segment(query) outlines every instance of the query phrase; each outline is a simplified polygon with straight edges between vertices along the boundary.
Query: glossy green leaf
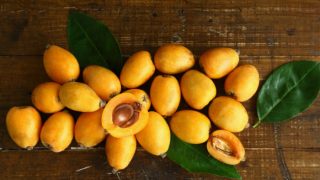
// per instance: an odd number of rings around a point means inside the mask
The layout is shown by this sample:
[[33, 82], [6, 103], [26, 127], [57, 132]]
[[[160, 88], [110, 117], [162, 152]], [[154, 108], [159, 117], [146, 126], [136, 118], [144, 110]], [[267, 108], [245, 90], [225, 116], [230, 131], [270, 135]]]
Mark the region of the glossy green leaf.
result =
[[71, 11], [68, 18], [68, 25], [67, 29], [68, 39], [68, 43], [70, 51], [75, 55], [82, 69], [83, 68], [92, 64], [100, 65], [110, 69], [116, 73], [119, 74], [123, 65], [123, 61], [121, 55], [120, 49], [116, 40], [108, 28], [102, 23], [82, 13], [74, 11]]
[[170, 147], [167, 153], [168, 158], [178, 164], [182, 167], [190, 172], [197, 172], [208, 173], [224, 177], [230, 178], [241, 179], [241, 177], [236, 170], [234, 166], [228, 165], [220, 162], [210, 156], [207, 151], [205, 145], [192, 145], [184, 142], [180, 140], [173, 134], [171, 134], [171, 140]]
[[283, 65], [276, 69], [268, 78], [262, 87], [259, 93], [257, 103], [257, 112], [259, 120], [254, 126], [254, 127], [258, 126], [261, 122], [279, 122], [287, 120], [297, 115], [308, 108], [318, 96], [320, 88], [320, 62], [310, 61], [295, 61]]

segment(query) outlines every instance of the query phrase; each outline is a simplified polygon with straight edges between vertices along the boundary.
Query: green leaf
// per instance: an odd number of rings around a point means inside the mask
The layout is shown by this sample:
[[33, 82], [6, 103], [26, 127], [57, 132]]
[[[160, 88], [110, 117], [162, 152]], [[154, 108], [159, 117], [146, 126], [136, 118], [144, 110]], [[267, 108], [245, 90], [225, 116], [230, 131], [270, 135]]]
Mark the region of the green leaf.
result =
[[231, 178], [241, 179], [241, 177], [236, 170], [234, 166], [228, 165], [220, 162], [210, 156], [207, 151], [203, 144], [201, 145], [192, 145], [184, 142], [180, 140], [173, 134], [171, 134], [171, 140], [170, 147], [167, 153], [168, 158], [178, 164], [182, 167], [190, 172], [199, 172], [208, 173], [224, 177]]
[[102, 23], [82, 13], [74, 11], [70, 11], [68, 19], [68, 25], [67, 29], [68, 39], [68, 43], [70, 50], [76, 57], [81, 67], [82, 68], [93, 64], [103, 66], [110, 69], [114, 72], [118, 74], [120, 73], [123, 63], [121, 55], [120, 49], [116, 40], [108, 28]]
[[307, 109], [313, 102], [317, 97], [319, 93], [320, 87], [320, 62], [310, 61], [295, 61], [283, 65], [276, 69], [268, 78], [260, 90], [257, 102], [257, 112], [259, 120], [253, 127], [257, 127], [261, 122], [279, 122], [287, 120], [297, 115]]

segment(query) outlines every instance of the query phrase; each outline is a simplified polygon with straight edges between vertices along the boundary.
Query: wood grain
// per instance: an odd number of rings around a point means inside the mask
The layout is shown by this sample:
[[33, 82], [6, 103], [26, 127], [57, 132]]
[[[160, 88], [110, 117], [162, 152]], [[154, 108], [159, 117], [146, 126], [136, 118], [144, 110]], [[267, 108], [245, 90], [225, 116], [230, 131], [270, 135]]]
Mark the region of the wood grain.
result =
[[[68, 151], [58, 154], [44, 150], [22, 151], [4, 151], [0, 153], [0, 161], [3, 167], [16, 167], [14, 168], [5, 168], [1, 170], [1, 174], [2, 178], [24, 178], [41, 179], [45, 178], [54, 179], [60, 178], [65, 179], [117, 179], [117, 176], [111, 173], [112, 169], [106, 163], [106, 159], [102, 147], [94, 150]], [[163, 159], [149, 155], [141, 149], [138, 149], [132, 162], [127, 169], [119, 174], [121, 179], [203, 179], [223, 179], [216, 176], [205, 174], [193, 174], [186, 171], [176, 165], [167, 158]], [[278, 168], [270, 168], [277, 163], [276, 155], [275, 149], [271, 148], [263, 149], [255, 149], [247, 148], [246, 152], [249, 158], [237, 168], [242, 175], [244, 179], [255, 179], [259, 176], [259, 179], [281, 179], [281, 174]], [[314, 158], [318, 152], [312, 151], [307, 152], [304, 150], [285, 149], [283, 153], [287, 154], [286, 159], [289, 168], [293, 173], [293, 179], [316, 179], [319, 174], [318, 170], [320, 165]], [[40, 167], [41, 162], [46, 162], [41, 165]]]
[[[274, 0], [264, 1], [248, 0], [244, 1], [220, 0], [215, 1], [201, 0], [167, 1], [151, 1], [141, 0], [127, 1], [123, 0], [97, 1], [90, 0], [68, 1], [59, 0], [33, 1], [24, 0], [14, 1], [0, 0], [0, 135], [0, 179], [119, 179], [116, 175], [110, 174], [111, 168], [106, 163], [103, 147], [103, 143], [94, 149], [86, 150], [79, 148], [75, 141], [64, 153], [56, 154], [48, 151], [39, 144], [33, 151], [20, 150], [8, 136], [5, 126], [5, 116], [9, 108], [16, 105], [31, 105], [30, 96], [33, 87], [42, 82], [49, 81], [42, 66], [42, 55], [45, 45], [49, 43], [67, 47], [66, 30], [67, 16], [70, 9], [77, 9], [99, 19], [110, 28], [118, 40], [125, 58], [138, 50], [145, 49], [154, 53], [157, 47], [163, 44], [172, 42], [184, 44], [192, 50], [197, 57], [208, 48], [226, 46], [239, 49], [241, 53], [240, 63], [245, 64], [249, 63], [255, 65], [260, 73], [261, 84], [273, 69], [287, 62], [305, 59], [320, 61], [320, 2], [316, 0], [302, 1], [298, 0], [278, 1]], [[320, 175], [320, 99], [318, 98], [311, 108], [292, 120], [281, 124], [264, 124], [257, 128], [250, 128], [238, 134], [246, 149], [247, 160], [236, 167], [244, 179], [318, 179]], [[167, 159], [158, 158], [150, 155], [139, 148], [130, 167], [119, 174], [120, 179], [223, 179], [213, 175], [189, 173]], [[248, 111], [251, 125], [256, 121], [255, 97], [244, 104]], [[218, 87], [218, 95], [223, 94], [223, 80], [214, 81]], [[43, 121], [48, 116], [43, 115]]]
[[141, 49], [155, 50], [160, 44], [171, 42], [179, 42], [193, 48], [194, 52], [199, 53], [210, 47], [225, 46], [240, 48], [243, 54], [252, 56], [257, 55], [282, 55], [291, 56], [295, 55], [306, 56], [319, 56], [319, 41], [320, 30], [319, 15], [320, 9], [319, 2], [315, 0], [304, 2], [297, 0], [279, 2], [275, 0], [266, 2], [249, 0], [239, 2], [231, 1], [175, 1], [162, 3], [155, 1], [151, 2], [147, 1], [86, 1], [82, 0], [74, 2], [62, 1], [52, 1], [20, 1], [16, 3], [5, 1], [0, 5], [1, 12], [0, 21], [1, 31], [0, 42], [7, 45], [0, 47], [0, 55], [39, 55], [47, 43], [66, 46], [66, 30], [67, 14], [70, 9], [78, 9], [98, 18], [108, 25], [117, 37], [125, 54], [130, 54]]

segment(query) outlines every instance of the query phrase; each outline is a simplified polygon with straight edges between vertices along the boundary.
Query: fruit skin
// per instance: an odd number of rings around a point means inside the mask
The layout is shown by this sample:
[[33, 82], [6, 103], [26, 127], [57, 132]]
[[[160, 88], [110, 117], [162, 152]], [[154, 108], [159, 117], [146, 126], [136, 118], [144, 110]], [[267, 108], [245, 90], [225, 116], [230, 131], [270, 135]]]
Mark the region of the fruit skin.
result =
[[62, 151], [66, 149], [71, 143], [73, 138], [74, 128], [74, 120], [72, 116], [72, 115], [65, 111], [61, 111], [63, 112], [59, 112], [55, 113], [48, 118], [44, 124], [42, 128], [40, 138], [43, 145], [48, 148], [52, 151], [57, 153]]
[[120, 138], [116, 138], [109, 135], [107, 138], [105, 148], [107, 159], [110, 166], [114, 168], [114, 170], [121, 170], [126, 168], [132, 160], [136, 150], [136, 140], [134, 136], [133, 135], [125, 137]]
[[140, 86], [146, 82], [147, 80], [151, 78], [155, 71], [155, 67], [152, 61], [150, 53], [147, 51], [140, 51], [135, 53], [130, 57], [128, 58], [124, 65], [120, 74], [120, 80], [122, 85], [127, 88], [136, 88]]
[[156, 52], [154, 56], [154, 61], [156, 69], [163, 73], [168, 74], [176, 74], [181, 73], [189, 69], [194, 66], [195, 62], [194, 56], [190, 50], [183, 46], [178, 44], [166, 44], [162, 46], [156, 51]]
[[180, 102], [181, 96], [179, 83], [175, 77], [170, 75], [160, 75], [156, 76], [151, 85], [150, 92], [150, 96], [151, 102], [155, 110], [160, 114], [164, 116], [170, 116], [174, 113], [175, 113], [178, 108]]
[[59, 94], [60, 84], [53, 82], [46, 82], [41, 84], [40, 84], [33, 90], [32, 95], [32, 102], [35, 107], [40, 111], [46, 113], [52, 113], [60, 111], [64, 108], [64, 105], [60, 102], [59, 98]]
[[95, 65], [91, 65], [86, 67], [83, 71], [83, 79], [85, 83], [93, 89], [100, 98], [107, 101], [114, 96], [120, 93], [121, 91], [121, 86], [120, 81], [116, 75], [111, 71], [101, 66]]
[[224, 96], [220, 96], [220, 97], [215, 98], [212, 102], [209, 107], [209, 111], [208, 113], [211, 120], [215, 125], [222, 129], [229, 130], [227, 131], [234, 132], [240, 132], [247, 126], [248, 122], [248, 114], [246, 110], [243, 105], [239, 102], [229, 97]]
[[138, 100], [146, 109], [147, 110], [149, 110], [151, 105], [151, 102], [149, 97], [147, 93], [144, 91], [140, 89], [130, 89], [124, 92], [129, 93], [130, 93], [134, 95]]
[[140, 145], [148, 152], [152, 154], [157, 156], [162, 155], [168, 151], [170, 143], [170, 129], [165, 119], [159, 114], [156, 112], [152, 111], [150, 112], [149, 113], [149, 120], [147, 126], [141, 131], [137, 134], [136, 133], [136, 138]]
[[233, 49], [229, 48], [216, 48], [208, 50], [201, 55], [199, 61], [200, 65], [203, 69], [207, 76], [214, 79], [218, 79], [223, 77], [225, 76], [233, 70], [238, 64], [239, 60], [239, 56], [237, 52]]
[[67, 82], [76, 80], [79, 76], [80, 72], [80, 69], [79, 64], [76, 58], [68, 51], [67, 50], [55, 45], [49, 45], [45, 51], [44, 53], [43, 62], [45, 70], [49, 77], [54, 81], [60, 84], [66, 83]]
[[192, 144], [199, 144], [203, 143], [207, 141], [209, 137], [209, 133], [211, 126], [210, 120], [203, 114], [197, 111], [191, 110], [183, 110], [176, 112], [172, 117], [170, 123], [170, 127], [173, 133], [180, 139], [185, 142]]
[[184, 98], [188, 105], [195, 109], [199, 110], [204, 108], [216, 95], [216, 88], [212, 80], [202, 73], [196, 70], [188, 70], [182, 77], [180, 83], [181, 91]]
[[[222, 162], [230, 165], [234, 165], [238, 164], [245, 159], [245, 150], [240, 140], [232, 133], [225, 130], [216, 130], [211, 134], [209, 139], [207, 143], [207, 149], [210, 155], [214, 157], [216, 159]], [[220, 139], [227, 143], [230, 148], [232, 151], [232, 155], [230, 155], [226, 154], [219, 150], [218, 150], [212, 146], [212, 138], [214, 137]]]
[[113, 119], [113, 112], [116, 107], [121, 104], [126, 103], [130, 104], [132, 103], [139, 102], [135, 96], [129, 93], [121, 93], [114, 97], [108, 102], [104, 108], [101, 121], [102, 122], [102, 126], [111, 136], [119, 138], [129, 136], [136, 134], [142, 130], [147, 124], [149, 119], [149, 115], [147, 110], [142, 106], [139, 115], [138, 119], [135, 123], [128, 127], [123, 128], [114, 124]]
[[76, 122], [75, 127], [75, 139], [80, 146], [87, 147], [87, 148], [95, 146], [104, 140], [106, 134], [104, 129], [101, 124], [101, 120], [103, 109], [99, 109], [98, 111], [92, 112], [81, 113]]
[[11, 138], [19, 147], [24, 148], [29, 150], [33, 148], [37, 143], [39, 139], [40, 132], [42, 123], [40, 115], [36, 109], [30, 106], [26, 106], [22, 107], [11, 107], [6, 116], [6, 124], [9, 135]]
[[249, 100], [256, 92], [259, 86], [259, 74], [257, 69], [252, 65], [242, 65], [233, 70], [227, 77], [224, 86], [226, 93], [231, 96], [235, 99], [241, 102], [243, 102]]
[[83, 83], [75, 82], [70, 82], [63, 84], [60, 88], [59, 92], [59, 96], [61, 103], [70, 109], [75, 111], [84, 112], [92, 112], [96, 111], [105, 105], [105, 101], [101, 100], [99, 96], [87, 85]]

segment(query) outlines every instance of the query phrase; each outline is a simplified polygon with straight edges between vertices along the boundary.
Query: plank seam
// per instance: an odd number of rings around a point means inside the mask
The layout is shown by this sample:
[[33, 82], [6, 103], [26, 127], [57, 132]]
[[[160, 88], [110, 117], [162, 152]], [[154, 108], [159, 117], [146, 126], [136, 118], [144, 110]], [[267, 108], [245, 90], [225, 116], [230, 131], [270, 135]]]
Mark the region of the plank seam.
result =
[[281, 136], [280, 130], [280, 126], [279, 124], [275, 124], [273, 127], [274, 133], [275, 146], [276, 152], [277, 161], [279, 166], [280, 171], [284, 180], [292, 180], [291, 175], [284, 158], [283, 150], [282, 146], [280, 142]]

